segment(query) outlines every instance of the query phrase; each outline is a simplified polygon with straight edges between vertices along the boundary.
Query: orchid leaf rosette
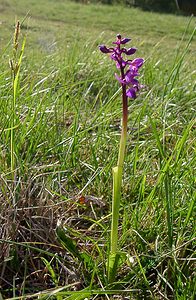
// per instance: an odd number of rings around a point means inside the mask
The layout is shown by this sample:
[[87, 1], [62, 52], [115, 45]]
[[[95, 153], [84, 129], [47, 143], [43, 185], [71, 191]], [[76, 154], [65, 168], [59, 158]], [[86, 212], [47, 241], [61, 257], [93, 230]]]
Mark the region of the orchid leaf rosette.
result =
[[128, 98], [135, 99], [137, 96], [139, 91], [142, 87], [139, 82], [137, 78], [139, 75], [139, 70], [145, 61], [141, 58], [136, 58], [132, 60], [129, 57], [135, 53], [137, 49], [133, 47], [131, 48], [125, 48], [125, 45], [132, 39], [126, 38], [122, 38], [120, 34], [118, 34], [115, 41], [113, 43], [114, 47], [107, 47], [104, 45], [100, 45], [99, 48], [102, 53], [109, 55], [111, 59], [115, 61], [117, 69], [119, 70], [118, 74], [115, 72], [115, 76], [121, 85], [122, 89], [122, 102], [123, 106], [122, 121], [122, 125], [121, 138], [119, 148], [118, 162], [116, 167], [113, 168], [113, 189], [112, 212], [111, 237], [110, 246], [110, 252], [108, 262], [108, 281], [111, 282], [114, 280], [116, 274], [118, 263], [118, 258], [119, 258], [117, 246], [118, 238], [118, 225], [120, 204], [123, 168], [127, 135], [128, 107]]

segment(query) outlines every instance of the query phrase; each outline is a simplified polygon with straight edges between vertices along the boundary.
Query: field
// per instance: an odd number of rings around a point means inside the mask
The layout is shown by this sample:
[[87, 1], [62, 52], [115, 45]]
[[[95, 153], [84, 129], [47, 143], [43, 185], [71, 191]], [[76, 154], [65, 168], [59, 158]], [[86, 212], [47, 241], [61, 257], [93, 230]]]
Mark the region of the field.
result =
[[[195, 110], [196, 106], [195, 87], [195, 57], [196, 45], [193, 18], [147, 12], [127, 7], [76, 3], [72, 1], [32, 0], [0, 0], [0, 57], [1, 61], [0, 86], [0, 299], [139, 299], [162, 299], [193, 300], [196, 291], [195, 272], [195, 168]], [[118, 33], [131, 38], [131, 45], [139, 49], [133, 57], [142, 57], [146, 61], [141, 69], [140, 83], [144, 86], [137, 99], [129, 101], [128, 131], [120, 211], [118, 248], [120, 260], [114, 282], [108, 282], [107, 265], [109, 252], [112, 197], [112, 169], [117, 163], [121, 126], [122, 105], [120, 86], [114, 75], [116, 71], [115, 64], [110, 58], [99, 51], [99, 44], [111, 45]], [[13, 45], [13, 37], [17, 20], [21, 23], [18, 44]]]

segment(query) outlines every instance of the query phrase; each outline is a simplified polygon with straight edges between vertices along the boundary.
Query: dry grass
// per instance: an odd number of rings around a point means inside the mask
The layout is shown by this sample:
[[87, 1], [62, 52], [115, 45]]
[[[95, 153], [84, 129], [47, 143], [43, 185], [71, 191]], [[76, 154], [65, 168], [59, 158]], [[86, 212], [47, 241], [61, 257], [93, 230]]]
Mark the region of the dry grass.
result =
[[[93, 223], [93, 217], [97, 219], [97, 211], [100, 216], [100, 205], [93, 202], [93, 206], [88, 203], [83, 204], [79, 198], [73, 198], [62, 201], [57, 197], [52, 197], [46, 190], [44, 186], [40, 187], [32, 186], [32, 181], [25, 189], [23, 184], [18, 184], [17, 188], [20, 188], [19, 198], [15, 207], [9, 204], [7, 199], [11, 198], [12, 194], [7, 192], [5, 197], [1, 194], [0, 237], [1, 235], [0, 246], [0, 283], [1, 289], [8, 292], [2, 293], [7, 297], [13, 297], [13, 291], [15, 288], [15, 295], [21, 295], [26, 291], [34, 293], [50, 288], [55, 287], [54, 278], [51, 278], [51, 274], [47, 267], [42, 260], [43, 256], [49, 262], [52, 269], [58, 276], [57, 281], [59, 286], [65, 286], [73, 283], [72, 289], [76, 290], [83, 287], [85, 281], [81, 263], [75, 259], [70, 254], [62, 245], [57, 236], [56, 231], [57, 225], [61, 221], [61, 225], [71, 229], [77, 230], [78, 235], [85, 235], [94, 238], [99, 235], [97, 230], [89, 229]], [[85, 245], [83, 240], [73, 236], [73, 240], [77, 238], [77, 243], [81, 252], [92, 247], [92, 243], [89, 242]]]

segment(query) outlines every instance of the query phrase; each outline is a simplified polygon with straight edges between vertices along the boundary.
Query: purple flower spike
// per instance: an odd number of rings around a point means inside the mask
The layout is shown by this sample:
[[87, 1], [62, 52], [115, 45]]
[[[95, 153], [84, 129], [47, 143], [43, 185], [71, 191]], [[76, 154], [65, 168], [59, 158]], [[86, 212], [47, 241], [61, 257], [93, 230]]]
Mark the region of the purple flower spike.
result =
[[118, 34], [115, 42], [112, 43], [116, 45], [114, 48], [108, 48], [104, 45], [99, 46], [101, 52], [106, 53], [110, 53], [110, 58], [116, 62], [116, 67], [120, 70], [121, 76], [115, 75], [116, 78], [122, 86], [122, 87], [126, 86], [126, 96], [130, 98], [135, 99], [137, 96], [137, 92], [142, 88], [142, 84], [141, 86], [138, 81], [135, 77], [139, 76], [138, 69], [143, 65], [144, 61], [142, 58], [136, 58], [133, 60], [125, 60], [123, 56], [124, 54], [127, 55], [132, 55], [138, 50], [134, 47], [130, 48], [126, 49], [127, 48], [121, 48], [121, 46], [127, 43], [132, 39], [126, 38], [122, 38], [120, 34]]

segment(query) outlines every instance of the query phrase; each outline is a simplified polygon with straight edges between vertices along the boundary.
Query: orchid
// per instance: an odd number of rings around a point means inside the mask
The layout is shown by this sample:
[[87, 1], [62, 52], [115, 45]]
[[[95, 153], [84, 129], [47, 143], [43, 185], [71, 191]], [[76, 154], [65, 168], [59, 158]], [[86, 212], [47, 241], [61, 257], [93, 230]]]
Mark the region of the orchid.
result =
[[127, 49], [123, 46], [128, 43], [132, 39], [126, 38], [122, 38], [120, 34], [118, 34], [115, 42], [113, 42], [114, 47], [107, 47], [104, 45], [100, 45], [99, 48], [102, 53], [109, 55], [111, 59], [115, 61], [117, 69], [120, 71], [120, 75], [115, 74], [116, 79], [118, 80], [121, 85], [122, 89], [122, 102], [123, 106], [122, 121], [122, 127], [117, 166], [113, 168], [113, 189], [112, 212], [111, 234], [110, 251], [108, 262], [108, 280], [110, 283], [114, 281], [118, 264], [119, 257], [118, 247], [117, 249], [118, 241], [118, 225], [120, 204], [121, 192], [122, 180], [123, 168], [126, 146], [127, 134], [128, 112], [128, 98], [136, 99], [137, 94], [142, 87], [139, 82], [136, 78], [140, 75], [139, 72], [140, 67], [143, 65], [144, 61], [142, 58], [136, 58], [132, 60], [127, 58], [135, 53], [137, 49], [135, 48], [129, 48]]
[[116, 79], [120, 82], [120, 84], [125, 86], [126, 88], [126, 96], [130, 98], [135, 99], [137, 96], [137, 92], [143, 87], [139, 84], [138, 79], [134, 78], [140, 75], [138, 72], [139, 68], [143, 65], [144, 60], [141, 58], [136, 58], [133, 60], [127, 59], [127, 60], [122, 56], [124, 55], [129, 56], [134, 54], [138, 50], [137, 49], [133, 47], [127, 49], [120, 46], [129, 42], [132, 39], [126, 38], [122, 38], [120, 34], [119, 35], [118, 33], [116, 41], [112, 43], [117, 46], [108, 48], [104, 45], [100, 45], [99, 48], [102, 53], [109, 54], [111, 59], [115, 61], [116, 62], [116, 66], [120, 71], [120, 76], [119, 78], [118, 74], [115, 74]]

